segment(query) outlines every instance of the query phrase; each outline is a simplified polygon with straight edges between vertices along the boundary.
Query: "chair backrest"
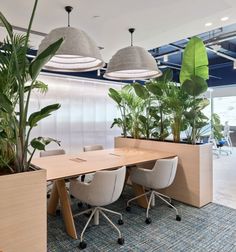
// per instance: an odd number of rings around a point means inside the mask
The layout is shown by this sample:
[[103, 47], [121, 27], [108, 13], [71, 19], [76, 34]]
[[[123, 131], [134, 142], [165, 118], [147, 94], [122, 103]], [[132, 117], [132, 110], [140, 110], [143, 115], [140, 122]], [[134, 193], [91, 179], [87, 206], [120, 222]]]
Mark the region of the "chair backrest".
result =
[[151, 187], [155, 189], [160, 189], [165, 188], [171, 185], [172, 184], [176, 174], [178, 162], [178, 157], [175, 157], [171, 159], [161, 159], [157, 160], [152, 170], [152, 174], [150, 174], [153, 179], [150, 186]]
[[124, 165], [123, 167], [113, 170], [108, 170], [100, 171], [96, 172], [92, 181], [88, 186], [89, 192], [87, 196], [87, 202], [91, 202], [89, 204], [97, 206], [101, 206], [110, 204], [117, 200], [120, 196], [121, 193], [123, 189], [125, 178], [126, 171], [126, 167]]
[[103, 146], [101, 145], [93, 145], [89, 146], [84, 146], [83, 149], [84, 152], [90, 151], [103, 150]]
[[41, 151], [40, 153], [40, 157], [44, 157], [57, 155], [61, 155], [65, 154], [65, 150], [63, 149], [54, 149], [56, 150]]

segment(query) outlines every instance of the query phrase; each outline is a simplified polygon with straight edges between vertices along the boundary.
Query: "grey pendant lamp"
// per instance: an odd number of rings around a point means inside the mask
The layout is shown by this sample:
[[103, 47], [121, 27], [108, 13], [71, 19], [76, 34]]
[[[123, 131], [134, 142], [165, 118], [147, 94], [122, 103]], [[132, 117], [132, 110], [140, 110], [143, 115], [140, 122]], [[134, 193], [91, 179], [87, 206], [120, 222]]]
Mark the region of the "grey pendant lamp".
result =
[[142, 80], [154, 78], [160, 76], [162, 73], [158, 68], [155, 60], [150, 53], [143, 48], [137, 46], [133, 46], [133, 33], [135, 30], [134, 28], [130, 28], [129, 31], [131, 35], [131, 46], [123, 48], [116, 52], [111, 59], [108, 64], [107, 70], [103, 76], [108, 79], [119, 80]]
[[94, 41], [83, 31], [76, 28], [70, 27], [70, 12], [74, 9], [70, 6], [66, 6], [65, 9], [68, 14], [68, 27], [57, 28], [53, 30], [44, 38], [39, 46], [38, 54], [47, 48], [51, 44], [61, 38], [64, 38], [64, 41], [54, 57], [44, 66], [44, 69], [55, 71], [66, 72], [83, 72], [88, 71], [97, 70], [103, 67], [104, 65], [100, 52]]

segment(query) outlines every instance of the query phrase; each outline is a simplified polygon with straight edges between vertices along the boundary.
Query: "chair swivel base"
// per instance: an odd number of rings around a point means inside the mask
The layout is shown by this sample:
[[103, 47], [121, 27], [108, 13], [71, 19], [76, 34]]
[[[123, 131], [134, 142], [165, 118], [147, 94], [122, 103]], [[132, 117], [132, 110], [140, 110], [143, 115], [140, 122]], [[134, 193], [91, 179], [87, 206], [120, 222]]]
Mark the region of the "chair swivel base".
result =
[[83, 237], [86, 230], [89, 224], [93, 217], [93, 215], [95, 219], [97, 215], [99, 219], [99, 214], [102, 214], [105, 219], [111, 224], [111, 226], [115, 228], [119, 235], [119, 238], [117, 239], [117, 243], [121, 245], [125, 244], [124, 243], [124, 239], [122, 236], [120, 231], [116, 226], [108, 217], [104, 212], [107, 212], [115, 214], [120, 216], [120, 219], [118, 219], [118, 225], [123, 225], [124, 223], [122, 218], [122, 214], [119, 213], [105, 208], [99, 207], [93, 207], [91, 208], [86, 210], [75, 215], [74, 216], [74, 217], [91, 212], [90, 216], [80, 236], [80, 241], [79, 246], [78, 246], [81, 250], [86, 248], [87, 247], [87, 243], [84, 241]]
[[[135, 197], [129, 200], [127, 203], [126, 211], [128, 212], [132, 211], [131, 210], [130, 202], [134, 200], [144, 196], [150, 194], [150, 197], [148, 202], [148, 206], [146, 212], [146, 217], [145, 222], [146, 224], [150, 224], [152, 221], [150, 217], [149, 216], [149, 212], [151, 204], [151, 203], [155, 201], [155, 196], [156, 196], [166, 203], [169, 207], [174, 209], [176, 212], [176, 219], [177, 221], [181, 221], [181, 217], [177, 209], [171, 201], [171, 198], [166, 195], [160, 193], [156, 191], [151, 189], [151, 190], [145, 193]], [[166, 197], [168, 200], [168, 201], [165, 199]]]

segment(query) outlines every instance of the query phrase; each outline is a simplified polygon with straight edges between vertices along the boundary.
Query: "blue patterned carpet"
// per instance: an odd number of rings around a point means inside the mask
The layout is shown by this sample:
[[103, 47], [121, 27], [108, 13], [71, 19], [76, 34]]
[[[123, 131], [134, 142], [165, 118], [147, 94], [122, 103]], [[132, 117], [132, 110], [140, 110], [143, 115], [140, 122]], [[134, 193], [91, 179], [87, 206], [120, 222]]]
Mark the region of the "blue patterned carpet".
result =
[[[145, 224], [145, 210], [137, 206], [133, 206], [130, 213], [126, 212], [125, 207], [125, 202], [133, 196], [130, 189], [126, 189], [119, 200], [115, 203], [106, 207], [123, 213], [124, 225], [119, 226], [125, 240], [125, 244], [121, 246], [117, 244], [117, 232], [101, 217], [99, 226], [90, 225], [85, 233], [85, 240], [87, 243], [87, 248], [83, 250], [85, 252], [90, 251], [94, 252], [101, 251], [144, 252], [152, 251], [159, 252], [236, 252], [236, 210], [213, 203], [199, 209], [175, 202], [176, 207], [180, 210], [182, 217], [182, 222], [175, 221], [175, 211], [158, 201], [156, 201], [156, 205], [150, 212], [150, 216], [153, 220], [150, 225]], [[60, 216], [53, 217], [49, 215], [48, 222], [48, 252], [72, 252], [79, 251], [78, 247], [79, 241], [72, 239], [66, 234], [62, 220]], [[80, 216], [75, 218], [75, 222], [78, 236], [87, 220], [87, 216]], [[74, 200], [73, 208], [75, 213], [84, 210], [79, 208]], [[114, 222], [117, 223], [117, 218], [109, 215]]]

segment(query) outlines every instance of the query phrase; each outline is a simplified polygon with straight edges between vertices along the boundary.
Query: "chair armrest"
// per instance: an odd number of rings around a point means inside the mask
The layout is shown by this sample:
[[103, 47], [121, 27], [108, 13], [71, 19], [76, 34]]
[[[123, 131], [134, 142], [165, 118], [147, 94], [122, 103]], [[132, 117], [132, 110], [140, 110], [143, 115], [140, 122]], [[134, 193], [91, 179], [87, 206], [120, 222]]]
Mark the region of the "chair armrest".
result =
[[81, 197], [84, 195], [87, 195], [89, 191], [90, 183], [82, 182], [78, 179], [70, 179], [70, 192], [75, 198], [83, 200], [82, 199]]
[[140, 167], [139, 168], [135, 168], [131, 170], [130, 178], [133, 183], [139, 184], [145, 186], [147, 186], [148, 182], [152, 176], [152, 171], [151, 169], [147, 169]]

